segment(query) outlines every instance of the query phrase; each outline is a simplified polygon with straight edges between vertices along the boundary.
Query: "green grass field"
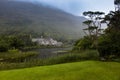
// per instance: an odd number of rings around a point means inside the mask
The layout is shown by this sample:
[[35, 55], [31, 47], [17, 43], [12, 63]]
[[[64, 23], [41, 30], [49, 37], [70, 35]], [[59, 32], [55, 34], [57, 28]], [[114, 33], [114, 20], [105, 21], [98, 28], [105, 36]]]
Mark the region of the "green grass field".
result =
[[107, 62], [91, 61], [86, 61], [82, 62], [79, 62], [63, 64], [48, 66], [37, 67], [31, 68], [22, 69], [14, 70], [4, 71], [0, 71], [0, 80], [120, 80], [120, 63], [114, 62]]

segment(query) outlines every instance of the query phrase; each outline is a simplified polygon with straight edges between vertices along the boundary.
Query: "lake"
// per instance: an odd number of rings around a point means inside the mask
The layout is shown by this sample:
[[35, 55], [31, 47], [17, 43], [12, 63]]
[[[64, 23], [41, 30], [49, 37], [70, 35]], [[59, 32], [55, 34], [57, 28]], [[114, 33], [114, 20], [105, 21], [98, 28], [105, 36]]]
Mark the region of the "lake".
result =
[[41, 49], [37, 49], [33, 51], [37, 51], [39, 53], [37, 57], [38, 58], [42, 59], [56, 56], [66, 54], [68, 54], [67, 50], [68, 51], [72, 49], [70, 48], [45, 48]]

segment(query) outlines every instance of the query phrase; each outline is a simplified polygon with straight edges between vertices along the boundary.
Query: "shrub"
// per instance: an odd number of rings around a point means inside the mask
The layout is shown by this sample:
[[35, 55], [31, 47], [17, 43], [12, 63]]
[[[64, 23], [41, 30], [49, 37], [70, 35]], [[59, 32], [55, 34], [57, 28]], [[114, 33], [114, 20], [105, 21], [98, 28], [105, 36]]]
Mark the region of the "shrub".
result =
[[24, 42], [20, 39], [17, 37], [10, 37], [9, 40], [10, 48], [13, 48], [18, 49], [22, 47], [24, 47]]
[[115, 57], [119, 57], [120, 55], [120, 51], [119, 53], [120, 49], [120, 43], [119, 38], [120, 40], [119, 36], [120, 38], [120, 33], [113, 33], [105, 35], [104, 35], [99, 38], [98, 45], [98, 50], [101, 58], [102, 57], [107, 58], [111, 58], [111, 56]]
[[0, 52], [7, 52], [8, 50], [8, 46], [9, 46], [5, 41], [1, 40], [0, 43]]
[[73, 50], [78, 50], [78, 51], [82, 50], [93, 49], [94, 48], [92, 44], [93, 44], [93, 41], [87, 36], [77, 41], [76, 42], [74, 46]]
[[2, 53], [0, 53], [0, 62], [12, 63], [16, 63], [23, 62], [28, 60], [32, 57], [36, 56], [39, 54], [36, 52], [21, 52], [17, 50], [10, 50], [10, 51]]

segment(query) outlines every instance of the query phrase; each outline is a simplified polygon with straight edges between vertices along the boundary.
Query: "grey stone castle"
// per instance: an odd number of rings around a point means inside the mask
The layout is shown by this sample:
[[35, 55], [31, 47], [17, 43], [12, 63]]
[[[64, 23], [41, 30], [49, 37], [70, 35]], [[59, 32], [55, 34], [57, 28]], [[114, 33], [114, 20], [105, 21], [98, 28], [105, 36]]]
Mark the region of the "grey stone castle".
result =
[[40, 37], [42, 38], [32, 38], [32, 42], [35, 42], [39, 45], [49, 46], [47, 45], [51, 46], [62, 46], [64, 44], [61, 42], [57, 42], [59, 41], [52, 39], [54, 38], [46, 38]]

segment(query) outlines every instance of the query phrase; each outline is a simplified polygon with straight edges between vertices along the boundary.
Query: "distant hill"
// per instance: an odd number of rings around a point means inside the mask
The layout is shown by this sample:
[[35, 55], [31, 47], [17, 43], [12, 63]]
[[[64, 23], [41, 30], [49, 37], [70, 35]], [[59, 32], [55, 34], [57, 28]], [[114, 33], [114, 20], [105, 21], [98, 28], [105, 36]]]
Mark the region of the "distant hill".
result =
[[82, 22], [86, 19], [83, 17], [74, 16], [61, 10], [40, 4], [35, 4], [28, 2], [11, 1], [5, 0], [0, 0], [0, 34], [21, 34], [25, 33], [26, 34], [30, 34], [34, 36], [35, 37], [37, 37], [43, 34], [43, 35], [48, 36], [55, 38], [59, 38], [74, 39], [80, 38], [83, 34], [82, 30], [83, 28]]

